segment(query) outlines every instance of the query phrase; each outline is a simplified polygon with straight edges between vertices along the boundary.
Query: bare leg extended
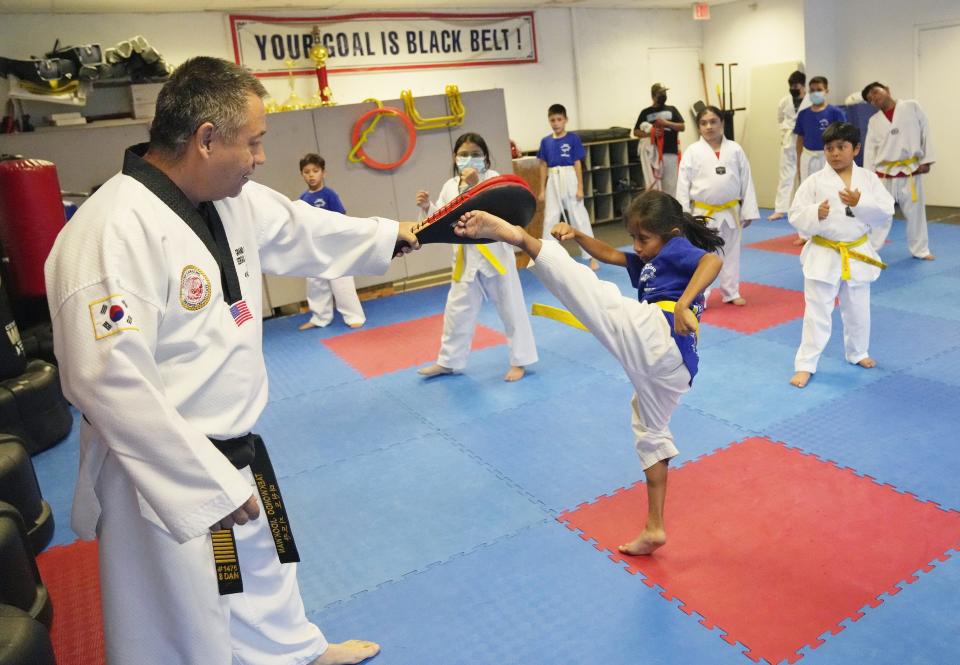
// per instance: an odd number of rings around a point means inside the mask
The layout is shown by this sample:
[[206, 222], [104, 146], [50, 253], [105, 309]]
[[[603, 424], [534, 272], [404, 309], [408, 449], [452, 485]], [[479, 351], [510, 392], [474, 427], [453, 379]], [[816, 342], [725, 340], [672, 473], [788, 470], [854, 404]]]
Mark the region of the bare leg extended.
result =
[[621, 553], [631, 555], [649, 555], [666, 543], [666, 536], [663, 517], [667, 486], [668, 466], [668, 460], [662, 460], [644, 470], [647, 485], [648, 507], [647, 522], [642, 532], [630, 542], [619, 546], [618, 549]]

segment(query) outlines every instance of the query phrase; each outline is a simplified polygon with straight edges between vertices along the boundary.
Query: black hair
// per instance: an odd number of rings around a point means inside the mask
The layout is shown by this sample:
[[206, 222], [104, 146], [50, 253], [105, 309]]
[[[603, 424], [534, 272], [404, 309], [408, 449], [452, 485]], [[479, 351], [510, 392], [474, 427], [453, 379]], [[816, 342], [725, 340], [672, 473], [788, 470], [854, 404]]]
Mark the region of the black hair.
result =
[[[453, 151], [455, 157], [460, 147], [465, 143], [470, 142], [475, 144], [483, 151], [486, 165], [489, 170], [491, 165], [488, 146], [482, 136], [476, 133], [468, 132], [461, 135], [455, 140]], [[454, 176], [459, 175], [455, 164], [454, 165]]]
[[798, 83], [802, 85], [806, 84], [806, 77], [805, 73], [797, 70], [790, 74], [788, 81], [788, 85], [792, 86]]
[[864, 101], [869, 102], [868, 97], [869, 92], [874, 88], [877, 87], [883, 88], [884, 90], [889, 91], [889, 88], [885, 85], [877, 81], [875, 81], [866, 85], [862, 90], [861, 95]]
[[696, 124], [699, 125], [700, 120], [708, 113], [714, 113], [719, 119], [722, 126], [724, 123], [724, 118], [723, 113], [717, 106], [707, 105], [698, 111], [695, 117]]
[[624, 222], [628, 228], [633, 224], [661, 237], [665, 242], [676, 236], [676, 229], [694, 245], [709, 252], [715, 252], [724, 245], [724, 241], [717, 231], [707, 226], [707, 218], [703, 216], [695, 216], [684, 212], [679, 202], [667, 193], [657, 190], [649, 190], [634, 198], [624, 213]]
[[323, 157], [315, 153], [307, 153], [299, 162], [299, 166], [301, 173], [307, 165], [313, 165], [318, 167], [322, 170], [325, 170], [325, 161]]
[[234, 139], [247, 119], [248, 95], [264, 98], [268, 94], [260, 81], [242, 66], [215, 57], [199, 56], [187, 60], [177, 68], [162, 88], [157, 98], [155, 114], [149, 132], [150, 148], [174, 157], [181, 156], [192, 136], [202, 124], [210, 122], [226, 142]]
[[567, 112], [565, 107], [562, 104], [557, 103], [550, 105], [547, 112], [548, 117], [552, 115], [562, 115], [565, 119], [567, 116]]
[[826, 77], [821, 75], [819, 75], [811, 78], [809, 82], [810, 86], [816, 83], [822, 84], [827, 90], [829, 87], [828, 81]]
[[850, 123], [837, 121], [830, 124], [824, 131], [822, 135], [822, 141], [824, 145], [830, 142], [839, 140], [851, 143], [854, 146], [860, 145], [861, 141], [860, 130], [854, 125]]

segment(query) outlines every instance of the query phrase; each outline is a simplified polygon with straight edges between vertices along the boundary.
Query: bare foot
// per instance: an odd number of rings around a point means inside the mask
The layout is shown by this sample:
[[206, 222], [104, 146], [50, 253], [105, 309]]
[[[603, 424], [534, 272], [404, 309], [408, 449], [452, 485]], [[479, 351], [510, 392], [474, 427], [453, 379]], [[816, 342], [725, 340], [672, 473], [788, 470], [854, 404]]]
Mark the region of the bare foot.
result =
[[857, 365], [864, 368], [873, 368], [877, 366], [877, 362], [873, 359], [869, 357], [867, 357], [858, 362]]
[[732, 304], [738, 306], [743, 306], [747, 304], [747, 302], [744, 298], [740, 297], [735, 298], [735, 299], [728, 301], [728, 304]]
[[349, 327], [353, 329], [358, 329], [360, 328], [365, 324], [361, 322], [362, 323], [352, 323], [348, 324]]
[[443, 375], [453, 374], [453, 369], [445, 367], [439, 364], [433, 364], [433, 365], [419, 369], [417, 373], [428, 378]]
[[774, 221], [785, 218], [787, 214], [780, 212], [775, 212], [775, 213], [771, 215], [768, 219], [770, 221]]
[[664, 531], [649, 531], [645, 530], [629, 543], [618, 546], [619, 553], [635, 556], [642, 555], [649, 555], [661, 547], [666, 544], [666, 535]]
[[483, 238], [505, 242], [516, 246], [522, 241], [523, 235], [522, 230], [499, 217], [486, 212], [476, 211], [467, 211], [457, 223], [456, 232], [460, 235], [471, 238]]
[[804, 388], [810, 380], [812, 373], [804, 371], [797, 371], [790, 380], [790, 384], [798, 388]]
[[798, 236], [791, 242], [795, 246], [801, 246], [806, 244], [806, 240], [803, 238], [799, 236]]
[[307, 321], [299, 326], [298, 329], [299, 331], [303, 331], [319, 327], [321, 327], [311, 321]]
[[311, 665], [355, 665], [378, 654], [380, 650], [379, 645], [373, 642], [358, 640], [349, 640], [341, 643], [329, 644], [324, 654], [314, 661]]
[[594, 271], [598, 271], [600, 266], [599, 267], [599, 263], [594, 259], [591, 259], [589, 263], [589, 267]]
[[522, 379], [525, 375], [525, 368], [521, 366], [511, 366], [508, 371], [504, 376], [504, 380], [508, 382], [513, 382]]
[[927, 254], [926, 256], [920, 257], [914, 257], [922, 260], [931, 261], [935, 260], [935, 256], [931, 254]]

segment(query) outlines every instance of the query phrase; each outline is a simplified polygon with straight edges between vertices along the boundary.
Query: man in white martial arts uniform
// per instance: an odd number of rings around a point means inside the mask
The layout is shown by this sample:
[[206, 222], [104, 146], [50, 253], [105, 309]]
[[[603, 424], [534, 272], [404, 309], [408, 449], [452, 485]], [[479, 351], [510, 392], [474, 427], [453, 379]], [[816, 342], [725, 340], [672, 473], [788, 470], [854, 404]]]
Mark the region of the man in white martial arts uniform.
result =
[[73, 507], [73, 528], [84, 540], [98, 537], [107, 660], [110, 665], [290, 665], [356, 663], [378, 653], [377, 644], [355, 640], [329, 645], [320, 630], [307, 620], [296, 577], [295, 550], [290, 525], [282, 520], [268, 457], [259, 438], [250, 433], [267, 401], [267, 380], [261, 341], [261, 272], [333, 278], [349, 272], [383, 273], [399, 239], [417, 245], [407, 225], [384, 219], [355, 219], [319, 210], [248, 180], [264, 161], [264, 86], [241, 67], [217, 58], [191, 58], [176, 70], [159, 95], [149, 142], [127, 150], [122, 172], [111, 178], [84, 204], [59, 237], [46, 263], [46, 284], [64, 392], [82, 413], [80, 467]]
[[778, 105], [777, 118], [781, 136], [779, 163], [779, 176], [774, 213], [768, 218], [772, 221], [784, 218], [790, 206], [797, 180], [797, 156], [795, 136], [793, 132], [798, 112], [811, 105], [806, 93], [806, 75], [799, 70], [793, 72], [788, 79], [789, 93], [782, 98]]
[[695, 215], [703, 215], [709, 217], [708, 226], [717, 230], [723, 240], [723, 266], [717, 278], [717, 286], [721, 291], [723, 302], [738, 305], [747, 304], [739, 290], [742, 229], [760, 216], [748, 158], [740, 145], [725, 137], [721, 110], [713, 106], [706, 106], [696, 117], [701, 138], [684, 152], [679, 169], [676, 198], [684, 210]]
[[[913, 100], [894, 100], [886, 85], [873, 81], [862, 90], [863, 99], [879, 110], [869, 120], [865, 142], [863, 163], [865, 169], [876, 172], [901, 209], [906, 220], [908, 247], [913, 257], [928, 260], [934, 260], [928, 245], [928, 235], [922, 175], [928, 173], [934, 161], [927, 118], [919, 104]], [[884, 245], [892, 224], [892, 218], [887, 224], [874, 228], [871, 233], [871, 242], [877, 250]]]
[[832, 123], [823, 134], [827, 164], [823, 169], [810, 175], [799, 187], [789, 214], [789, 222], [808, 239], [799, 258], [803, 266], [805, 305], [801, 342], [795, 358], [795, 373], [790, 383], [802, 389], [817, 369], [819, 359], [830, 338], [834, 303], [839, 294], [845, 355], [848, 362], [867, 368], [877, 366], [868, 353], [870, 330], [870, 284], [877, 279], [883, 266], [868, 239], [870, 229], [885, 223], [893, 213], [895, 203], [874, 173], [857, 166], [853, 161], [861, 146], [859, 130], [850, 123]]

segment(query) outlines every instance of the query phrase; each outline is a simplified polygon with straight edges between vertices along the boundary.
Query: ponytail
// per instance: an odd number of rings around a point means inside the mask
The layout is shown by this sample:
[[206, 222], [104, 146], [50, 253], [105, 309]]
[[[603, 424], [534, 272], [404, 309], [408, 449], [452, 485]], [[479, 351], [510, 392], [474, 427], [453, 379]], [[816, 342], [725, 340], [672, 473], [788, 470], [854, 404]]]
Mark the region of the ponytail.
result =
[[707, 220], [711, 218], [704, 216], [694, 216], [689, 213], [683, 212], [683, 225], [681, 228], [683, 235], [694, 245], [708, 252], [715, 252], [724, 246], [724, 241], [717, 230], [707, 226]]
[[628, 226], [633, 222], [642, 226], [650, 232], [660, 236], [665, 241], [674, 236], [676, 229], [694, 245], [709, 252], [715, 252], [724, 245], [724, 241], [717, 231], [707, 226], [707, 217], [697, 216], [684, 212], [678, 201], [668, 194], [657, 190], [649, 190], [632, 200], [624, 214], [625, 222]]

